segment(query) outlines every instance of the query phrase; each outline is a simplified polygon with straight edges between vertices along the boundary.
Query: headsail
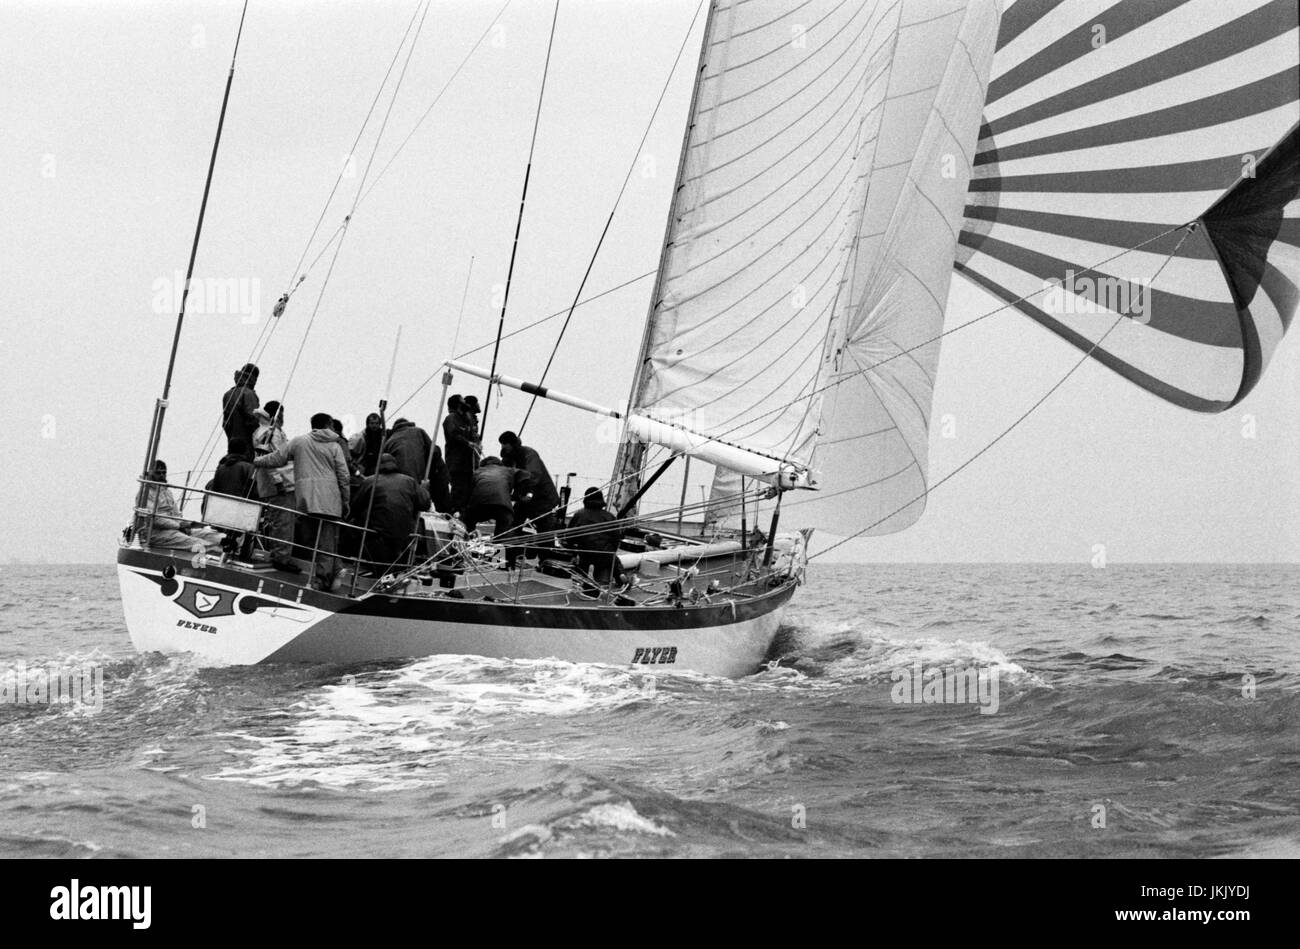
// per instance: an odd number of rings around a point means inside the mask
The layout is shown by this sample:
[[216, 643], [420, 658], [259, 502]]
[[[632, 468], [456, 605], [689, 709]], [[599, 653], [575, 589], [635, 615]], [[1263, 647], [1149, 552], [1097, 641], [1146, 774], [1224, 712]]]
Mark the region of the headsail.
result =
[[[1058, 3], [1051, 0], [1015, 0], [1003, 17], [957, 265], [962, 273], [1083, 350], [1106, 334], [1094, 357], [1133, 382], [1173, 403], [1199, 411], [1220, 411], [1242, 400], [1258, 379], [1295, 313], [1300, 257], [1300, 176], [1297, 172], [1297, 123], [1300, 119], [1300, 10], [1294, 0], [1133, 0]], [[1048, 280], [1065, 281], [1060, 290], [1042, 291]], [[1191, 232], [1178, 226], [1200, 221]]]
[[[685, 149], [631, 411], [682, 422], [692, 429], [802, 464], [813, 462], [823, 406], [816, 393], [828, 355], [853, 360], [915, 342], [941, 314], [997, 22], [995, 0], [879, 0], [872, 2], [814, 0], [793, 6], [776, 0], [717, 0], [711, 12]], [[913, 400], [921, 401], [920, 451], [928, 418], [931, 368], [913, 390], [912, 368], [883, 376], [882, 411], [910, 414], [897, 428], [899, 445], [911, 451]], [[640, 464], [634, 443], [624, 446], [615, 478], [624, 478]], [[877, 418], [855, 409], [841, 415], [854, 437]], [[912, 300], [933, 296], [939, 301], [913, 314]], [[862, 481], [862, 467], [855, 464], [851, 483]], [[903, 273], [902, 256], [912, 261], [912, 274]], [[853, 398], [876, 398], [868, 386]], [[833, 515], [842, 527], [842, 502]]]
[[997, 6], [979, 2], [969, 5], [911, 4], [902, 8], [891, 72], [882, 89], [873, 146], [861, 156], [859, 174], [865, 193], [855, 229], [857, 234], [820, 382], [827, 390], [816, 467], [826, 493], [824, 499], [800, 501], [798, 522], [840, 533], [888, 534], [908, 527], [923, 514], [927, 487], [930, 413], [950, 278], [950, 260], [955, 251], [998, 23]]

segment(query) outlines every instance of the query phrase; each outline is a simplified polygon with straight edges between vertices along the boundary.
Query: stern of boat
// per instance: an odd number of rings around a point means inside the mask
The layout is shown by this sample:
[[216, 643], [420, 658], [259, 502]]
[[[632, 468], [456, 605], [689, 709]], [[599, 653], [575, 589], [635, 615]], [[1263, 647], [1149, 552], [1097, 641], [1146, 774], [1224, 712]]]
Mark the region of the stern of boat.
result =
[[208, 664], [256, 664], [293, 642], [332, 612], [304, 601], [302, 588], [276, 582], [273, 578], [243, 577], [231, 571], [213, 571], [204, 557], [123, 547], [118, 554], [118, 574], [125, 620], [133, 646], [140, 652], [192, 653]]

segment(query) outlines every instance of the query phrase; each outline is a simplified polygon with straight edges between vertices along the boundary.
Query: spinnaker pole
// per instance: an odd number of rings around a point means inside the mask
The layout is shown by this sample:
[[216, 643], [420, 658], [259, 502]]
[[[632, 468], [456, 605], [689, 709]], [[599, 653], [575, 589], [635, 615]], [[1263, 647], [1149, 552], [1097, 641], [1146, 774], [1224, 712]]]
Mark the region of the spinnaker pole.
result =
[[156, 400], [142, 478], [147, 479], [151, 477], [157, 457], [164, 417], [167, 406], [184, 319], [185, 312], [216, 161], [235, 70], [237, 55], [249, 0], [244, 0], [221, 107], [187, 269], [161, 398]]

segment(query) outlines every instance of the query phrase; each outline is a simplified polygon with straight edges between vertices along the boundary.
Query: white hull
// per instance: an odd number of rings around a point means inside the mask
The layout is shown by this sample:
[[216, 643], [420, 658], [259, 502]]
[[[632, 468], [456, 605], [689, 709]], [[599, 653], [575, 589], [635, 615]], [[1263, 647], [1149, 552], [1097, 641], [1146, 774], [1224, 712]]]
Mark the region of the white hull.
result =
[[[382, 595], [353, 601], [245, 577], [222, 583], [232, 571], [195, 568], [165, 556], [145, 554], [118, 566], [125, 617], [133, 644], [141, 652], [189, 653], [214, 666], [286, 661], [348, 663], [443, 654], [463, 654], [516, 659], [548, 658], [634, 667], [638, 669], [687, 670], [722, 676], [748, 675], [759, 668], [777, 632], [788, 589], [752, 599], [748, 605], [651, 611], [660, 621], [647, 624], [645, 610], [586, 606], [553, 609], [439, 598]], [[628, 615], [639, 612], [640, 628], [629, 628]], [[169, 579], [163, 571], [172, 563], [178, 565]]]

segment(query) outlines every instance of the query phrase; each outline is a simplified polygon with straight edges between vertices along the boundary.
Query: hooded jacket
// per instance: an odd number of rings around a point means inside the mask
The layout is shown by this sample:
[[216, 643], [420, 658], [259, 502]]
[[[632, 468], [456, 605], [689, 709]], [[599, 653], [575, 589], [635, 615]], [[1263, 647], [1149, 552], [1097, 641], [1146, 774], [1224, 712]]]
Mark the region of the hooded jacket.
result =
[[369, 528], [404, 546], [417, 525], [418, 513], [430, 509], [430, 494], [411, 477], [399, 471], [394, 459], [388, 455], [381, 455], [378, 473], [365, 479], [357, 493], [352, 513], [355, 522], [363, 523], [369, 510]]
[[409, 420], [399, 419], [394, 423], [391, 433], [383, 445], [382, 452], [390, 454], [394, 457], [398, 471], [413, 478], [418, 482], [425, 478], [425, 469], [433, 443], [428, 434]]
[[346, 459], [335, 432], [329, 428], [311, 430], [309, 434], [295, 437], [280, 449], [257, 458], [253, 464], [258, 468], [280, 468], [292, 460], [298, 507], [311, 513], [339, 517], [342, 513], [344, 500], [350, 496], [350, 476]]

